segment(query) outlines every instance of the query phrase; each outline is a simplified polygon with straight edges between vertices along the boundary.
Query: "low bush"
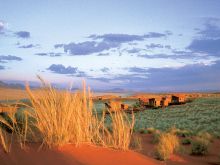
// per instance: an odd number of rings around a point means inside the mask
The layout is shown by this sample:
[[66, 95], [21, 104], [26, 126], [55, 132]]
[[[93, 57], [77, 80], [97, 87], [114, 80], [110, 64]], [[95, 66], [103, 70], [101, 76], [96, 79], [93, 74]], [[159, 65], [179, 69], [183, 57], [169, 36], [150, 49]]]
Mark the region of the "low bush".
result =
[[143, 107], [142, 103], [139, 101], [137, 101], [134, 105], [133, 103], [133, 108], [136, 109]]
[[174, 134], [170, 133], [162, 133], [159, 137], [159, 142], [156, 148], [156, 158], [160, 160], [166, 160], [170, 158], [171, 154], [173, 154], [179, 147], [179, 141], [178, 137]]
[[191, 131], [179, 129], [175, 127], [172, 127], [167, 131], [174, 134], [180, 137], [187, 137], [192, 136], [192, 132]]
[[191, 144], [192, 140], [189, 138], [185, 138], [181, 140], [181, 142], [183, 145], [187, 145]]
[[214, 141], [213, 140], [213, 137], [210, 133], [206, 132], [200, 132], [200, 134], [199, 132], [197, 136], [210, 142]]
[[155, 133], [156, 129], [152, 127], [146, 129], [149, 134], [151, 134]]
[[194, 155], [204, 155], [208, 153], [209, 141], [206, 139], [199, 137], [198, 137], [192, 141], [192, 145], [191, 154]]
[[181, 130], [176, 133], [178, 135], [176, 136], [183, 137], [188, 137], [193, 135], [193, 133], [187, 130]]

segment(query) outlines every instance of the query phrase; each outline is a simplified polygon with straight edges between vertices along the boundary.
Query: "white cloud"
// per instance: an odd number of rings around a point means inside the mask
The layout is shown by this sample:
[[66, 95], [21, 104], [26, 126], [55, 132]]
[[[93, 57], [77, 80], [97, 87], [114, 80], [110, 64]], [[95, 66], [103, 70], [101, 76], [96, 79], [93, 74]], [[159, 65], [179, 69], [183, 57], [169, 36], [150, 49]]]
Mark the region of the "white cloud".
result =
[[6, 23], [4, 21], [0, 20], [0, 31], [4, 29], [5, 29], [6, 25]]

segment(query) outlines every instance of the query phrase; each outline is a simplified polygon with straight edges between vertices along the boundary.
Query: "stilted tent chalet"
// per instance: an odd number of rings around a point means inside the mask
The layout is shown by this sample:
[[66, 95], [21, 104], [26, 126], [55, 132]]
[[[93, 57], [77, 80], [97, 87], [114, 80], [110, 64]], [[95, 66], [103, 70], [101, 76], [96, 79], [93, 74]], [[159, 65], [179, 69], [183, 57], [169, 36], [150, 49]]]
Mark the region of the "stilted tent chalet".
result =
[[185, 96], [183, 95], [172, 95], [172, 102], [170, 103], [175, 104], [181, 104], [185, 103]]
[[149, 101], [149, 106], [154, 107], [160, 107], [161, 105], [161, 99], [159, 98], [150, 98]]
[[166, 96], [162, 98], [161, 101], [161, 105], [162, 107], [166, 107], [169, 106], [172, 100], [172, 97], [170, 96]]

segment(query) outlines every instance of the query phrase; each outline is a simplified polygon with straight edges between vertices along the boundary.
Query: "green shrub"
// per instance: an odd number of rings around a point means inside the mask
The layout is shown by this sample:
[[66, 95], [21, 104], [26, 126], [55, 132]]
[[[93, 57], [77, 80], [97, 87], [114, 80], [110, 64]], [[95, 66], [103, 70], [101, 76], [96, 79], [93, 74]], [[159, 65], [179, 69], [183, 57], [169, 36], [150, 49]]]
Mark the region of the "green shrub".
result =
[[140, 108], [141, 106], [140, 102], [136, 102], [133, 106], [133, 108]]
[[151, 134], [155, 133], [156, 129], [152, 127], [148, 128], [147, 127], [147, 131], [150, 135]]
[[189, 138], [185, 138], [181, 140], [181, 142], [183, 145], [187, 145], [191, 144], [191, 139]]
[[183, 137], [187, 137], [192, 136], [192, 132], [191, 132], [187, 130], [181, 130], [176, 133], [177, 135], [178, 136]]
[[192, 132], [191, 132], [187, 130], [182, 130], [175, 127], [172, 127], [167, 131], [174, 134], [180, 137], [187, 137], [192, 136]]
[[192, 147], [191, 154], [194, 155], [206, 155], [208, 153], [209, 141], [206, 139], [199, 137], [196, 138], [196, 139], [192, 141]]
[[220, 134], [217, 134], [214, 136], [218, 139], [220, 139]]

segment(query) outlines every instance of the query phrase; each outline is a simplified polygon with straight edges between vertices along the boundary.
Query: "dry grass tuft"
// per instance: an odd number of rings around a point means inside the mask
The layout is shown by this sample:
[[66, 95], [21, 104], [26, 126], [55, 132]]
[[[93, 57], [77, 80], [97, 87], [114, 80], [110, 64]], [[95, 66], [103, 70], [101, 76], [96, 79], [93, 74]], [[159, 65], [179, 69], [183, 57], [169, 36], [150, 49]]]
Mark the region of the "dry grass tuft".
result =
[[109, 131], [107, 131], [106, 138], [104, 138], [107, 145], [108, 146], [117, 149], [124, 150], [128, 150], [130, 145], [133, 132], [134, 122], [134, 116], [132, 113], [132, 119], [130, 120], [127, 115], [124, 111], [115, 111], [114, 113], [110, 112], [111, 123], [110, 127], [111, 132]]
[[[0, 143], [6, 152], [10, 152], [11, 140], [16, 139], [20, 144], [21, 148], [25, 148], [27, 139], [31, 142], [35, 141], [36, 136], [38, 141], [42, 142], [42, 146], [44, 145], [50, 148], [58, 147], [59, 146], [70, 143], [77, 145], [77, 146], [83, 143], [88, 143], [121, 150], [128, 150], [131, 145], [131, 140], [133, 132], [134, 122], [134, 114], [130, 119], [126, 113], [120, 110], [121, 106], [121, 103], [113, 103], [111, 105], [115, 111], [109, 111], [108, 116], [103, 110], [103, 115], [99, 116], [93, 107], [93, 104], [90, 89], [86, 90], [85, 82], [83, 82], [83, 90], [73, 93], [70, 91], [61, 91], [57, 90], [38, 76], [42, 83], [42, 89], [33, 92], [27, 84], [26, 91], [32, 104], [26, 105], [28, 109], [23, 111], [19, 118], [16, 115], [16, 109], [10, 110], [13, 113], [5, 113], [8, 115], [0, 118], [0, 124], [2, 123], [7, 129], [0, 127]], [[8, 128], [11, 132], [6, 133]], [[8, 108], [17, 108], [16, 106]], [[24, 107], [24, 103], [21, 103]]]
[[17, 107], [15, 106], [7, 105], [7, 109], [10, 111], [6, 113], [2, 113], [0, 117], [0, 134], [1, 144], [5, 152], [10, 152], [11, 142], [12, 144], [12, 139], [16, 139], [22, 148], [24, 148], [27, 137], [28, 129], [29, 129], [28, 125], [28, 115], [26, 111], [24, 111], [24, 115], [22, 115], [22, 117], [19, 121], [18, 118], [16, 116]]
[[170, 155], [174, 153], [174, 151], [176, 151], [178, 149], [179, 145], [179, 141], [177, 136], [171, 133], [162, 133], [159, 138], [159, 142], [156, 149], [156, 157], [160, 160], [165, 160], [169, 159]]
[[44, 145], [48, 146], [49, 148], [56, 147], [63, 145], [63, 144], [72, 143], [76, 145], [80, 145], [82, 143], [91, 143], [102, 146], [116, 148], [114, 149], [128, 150], [130, 145], [131, 137], [133, 132], [134, 120], [134, 114], [131, 122], [127, 116], [124, 112], [109, 112], [111, 122], [110, 126], [106, 124], [106, 115], [104, 112], [101, 119], [93, 108], [93, 103], [91, 97], [90, 89], [86, 90], [85, 82], [83, 82], [83, 90], [73, 93], [69, 91], [59, 91], [55, 89], [40, 78], [42, 85], [42, 89], [35, 93], [32, 92], [27, 84], [26, 89], [33, 106], [33, 112], [32, 117], [36, 120], [35, 125], [39, 132]]
[[143, 149], [142, 146], [142, 138], [141, 137], [137, 135], [133, 135], [132, 138], [131, 142], [130, 147], [131, 148], [135, 151], [141, 151]]
[[34, 109], [33, 116], [36, 121], [36, 126], [40, 132], [42, 137], [43, 143], [47, 145], [50, 148], [59, 146], [68, 143], [73, 143], [77, 145], [81, 143], [91, 143], [94, 135], [93, 131], [94, 127], [93, 121], [95, 120], [92, 114], [92, 103], [90, 97], [90, 92], [87, 93], [84, 82], [83, 85], [84, 88], [82, 92], [71, 93], [70, 91], [59, 91], [53, 88], [48, 84], [47, 84], [41, 79], [43, 87], [39, 92], [34, 95], [28, 85], [26, 88]]
[[11, 145], [10, 140], [10, 138], [8, 138], [8, 135], [6, 131], [3, 127], [4, 126], [5, 126], [12, 130], [13, 129], [11, 125], [9, 124], [7, 120], [5, 120], [1, 115], [0, 118], [0, 124], [1, 122], [0, 131], [0, 144], [3, 148], [6, 153], [10, 152], [10, 143]]
[[21, 148], [24, 149], [25, 149], [27, 139], [27, 135], [32, 132], [31, 131], [31, 130], [29, 122], [29, 114], [28, 112], [24, 110], [24, 112], [22, 114], [20, 119], [19, 120], [16, 116], [16, 113], [9, 113], [8, 115], [9, 119], [11, 122], [13, 129], [13, 133], [12, 135], [16, 137], [16, 139], [20, 145]]

